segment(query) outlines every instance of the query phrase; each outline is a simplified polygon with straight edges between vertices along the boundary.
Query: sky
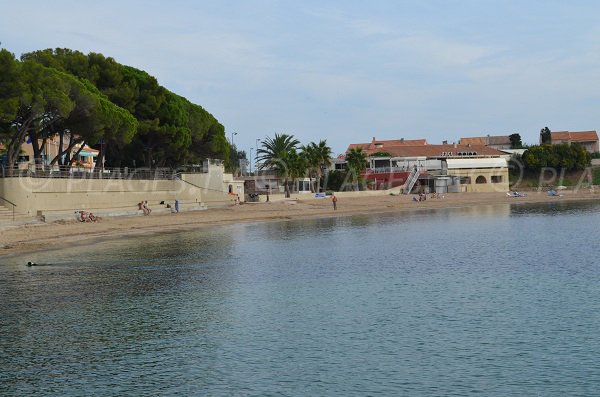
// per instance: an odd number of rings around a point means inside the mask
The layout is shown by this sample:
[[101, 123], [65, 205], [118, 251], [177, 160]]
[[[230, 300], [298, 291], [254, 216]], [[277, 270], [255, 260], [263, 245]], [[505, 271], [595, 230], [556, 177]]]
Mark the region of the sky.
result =
[[332, 1], [321, 0], [189, 1], [121, 1], [56, 0], [52, 1], [0, 0], [0, 46], [17, 55], [47, 48], [68, 48], [86, 53], [96, 52], [155, 75], [161, 85], [205, 108], [225, 126], [227, 136], [241, 150], [255, 154], [257, 141], [278, 133], [292, 134], [303, 144], [326, 139], [336, 155], [344, 152], [350, 143], [364, 143], [376, 139], [427, 139], [428, 143], [457, 142], [462, 137], [520, 133], [524, 143], [538, 143], [540, 129], [580, 131], [600, 129], [600, 2], [590, 1], [414, 0]]

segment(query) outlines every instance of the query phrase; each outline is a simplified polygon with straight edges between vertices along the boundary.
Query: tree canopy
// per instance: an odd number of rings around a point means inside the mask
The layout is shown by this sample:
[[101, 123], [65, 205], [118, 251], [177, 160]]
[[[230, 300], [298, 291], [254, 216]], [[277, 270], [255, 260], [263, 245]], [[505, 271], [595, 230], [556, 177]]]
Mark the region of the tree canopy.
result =
[[519, 133], [514, 133], [509, 136], [509, 137], [511, 145], [511, 149], [519, 149], [523, 148], [522, 139]]
[[58, 48], [25, 53], [18, 61], [9, 51], [0, 50], [0, 138], [7, 146], [12, 145], [17, 150], [27, 135], [34, 143], [34, 157], [41, 155], [36, 141], [58, 133], [62, 142], [65, 133], [71, 134], [69, 141], [85, 143], [100, 150], [99, 161], [105, 157], [108, 166], [174, 166], [208, 157], [227, 158], [230, 148], [225, 136], [225, 129], [213, 116], [200, 106], [162, 87], [154, 77], [141, 70], [118, 63], [112, 58], [96, 53], [84, 54], [78, 51]]
[[523, 153], [522, 158], [526, 169], [537, 171], [545, 167], [569, 170], [582, 170], [591, 164], [591, 156], [584, 147], [578, 144], [558, 144], [554, 145], [546, 144], [536, 146], [532, 146]]
[[301, 154], [305, 160], [309, 175], [315, 177], [317, 185], [315, 190], [319, 193], [320, 189], [321, 178], [326, 169], [331, 163], [332, 152], [330, 147], [327, 144], [326, 140], [320, 140], [318, 144], [314, 142], [301, 146]]
[[545, 127], [541, 129], [540, 134], [541, 139], [540, 140], [541, 144], [550, 144], [551, 142], [551, 132], [549, 128], [547, 127]]
[[358, 184], [360, 173], [366, 169], [367, 165], [367, 161], [365, 152], [363, 152], [362, 148], [351, 148], [346, 154], [346, 160], [349, 172], [351, 173], [354, 186], [355, 189], [358, 189]]
[[[32, 145], [36, 164], [40, 163], [45, 140], [57, 133], [62, 144], [64, 134], [77, 135], [71, 141], [70, 150], [77, 143], [89, 142], [94, 143], [103, 136], [117, 136], [126, 143], [136, 130], [137, 122], [127, 111], [111, 102], [87, 80], [81, 80], [62, 71], [28, 60], [18, 62], [13, 55], [3, 49], [0, 53], [0, 85], [5, 88], [0, 99], [0, 138], [6, 147], [7, 164], [14, 164], [20, 151], [21, 145], [27, 138]], [[62, 156], [62, 151], [57, 157]]]

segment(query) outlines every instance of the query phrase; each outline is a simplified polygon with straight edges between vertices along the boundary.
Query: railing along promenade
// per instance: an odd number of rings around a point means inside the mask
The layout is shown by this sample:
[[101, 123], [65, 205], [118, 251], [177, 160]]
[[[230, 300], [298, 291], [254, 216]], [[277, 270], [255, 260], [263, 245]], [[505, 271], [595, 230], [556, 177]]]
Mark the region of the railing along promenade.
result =
[[27, 168], [2, 166], [0, 174], [0, 178], [26, 177], [35, 178], [83, 179], [116, 179], [139, 180], [163, 180], [180, 179], [181, 173], [204, 173], [208, 172], [208, 168], [204, 165], [182, 166], [176, 169], [168, 168], [117, 168], [91, 169], [78, 167], [60, 166], [32, 166]]

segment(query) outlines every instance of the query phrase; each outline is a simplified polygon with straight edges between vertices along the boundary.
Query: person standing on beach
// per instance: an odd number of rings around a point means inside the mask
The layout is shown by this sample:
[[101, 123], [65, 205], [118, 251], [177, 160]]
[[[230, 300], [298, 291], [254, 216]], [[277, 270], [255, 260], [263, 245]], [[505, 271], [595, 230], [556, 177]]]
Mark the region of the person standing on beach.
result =
[[336, 196], [335, 195], [335, 194], [332, 195], [332, 199], [333, 209], [336, 210], [337, 210], [337, 200], [338, 200]]

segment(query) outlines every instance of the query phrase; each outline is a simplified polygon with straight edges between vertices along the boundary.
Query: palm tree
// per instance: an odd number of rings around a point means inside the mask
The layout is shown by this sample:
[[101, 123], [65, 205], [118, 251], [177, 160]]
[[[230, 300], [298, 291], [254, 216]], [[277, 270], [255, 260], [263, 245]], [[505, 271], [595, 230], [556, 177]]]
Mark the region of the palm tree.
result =
[[261, 163], [258, 169], [269, 169], [274, 171], [278, 177], [284, 179], [285, 192], [286, 197], [290, 197], [288, 182], [290, 175], [290, 157], [292, 152], [296, 153], [297, 146], [300, 142], [291, 135], [285, 134], [276, 134], [274, 138], [268, 138], [262, 143], [262, 147], [257, 149], [257, 161]]
[[[315, 149], [314, 143], [307, 145], [302, 145], [300, 149], [301, 151], [300, 155], [304, 159], [305, 163], [308, 173], [309, 178], [316, 177], [317, 173], [318, 163], [317, 155]], [[314, 191], [314, 187], [311, 179], [311, 191], [315, 192]]]
[[302, 154], [298, 154], [295, 150], [290, 152], [288, 160], [289, 170], [289, 175], [290, 179], [294, 180], [305, 176], [307, 171], [308, 165], [307, 160]]
[[[366, 169], [367, 163], [366, 156], [362, 149], [363, 148], [353, 148], [346, 153], [346, 160], [349, 172], [351, 172], [353, 184], [353, 186], [357, 186], [360, 173]], [[358, 190], [355, 187], [354, 190]]]
[[331, 165], [332, 151], [330, 147], [327, 144], [326, 140], [322, 140], [317, 144], [311, 144], [314, 148], [315, 153], [319, 163], [317, 170], [317, 193], [320, 189], [321, 178], [325, 169], [326, 169]]
[[327, 144], [326, 140], [322, 140], [317, 144], [312, 141], [309, 145], [301, 147], [302, 154], [307, 160], [307, 164], [310, 175], [315, 177], [317, 183], [316, 192], [320, 191], [321, 178], [325, 169], [331, 164], [332, 150]]

